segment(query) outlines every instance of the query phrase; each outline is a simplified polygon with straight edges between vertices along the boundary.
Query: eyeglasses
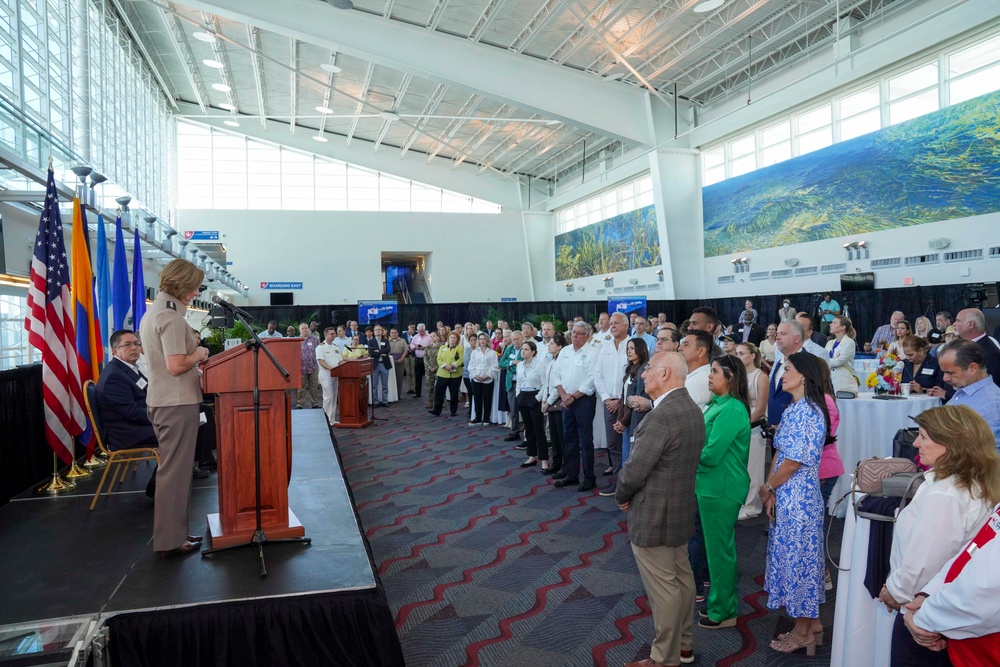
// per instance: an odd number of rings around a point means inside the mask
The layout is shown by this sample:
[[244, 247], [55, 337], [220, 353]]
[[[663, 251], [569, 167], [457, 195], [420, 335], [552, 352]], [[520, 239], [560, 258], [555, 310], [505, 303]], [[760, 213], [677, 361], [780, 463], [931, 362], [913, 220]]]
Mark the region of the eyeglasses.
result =
[[116, 346], [116, 349], [124, 348], [128, 349], [133, 348], [140, 348], [143, 346], [137, 341], [131, 342], [122, 343]]

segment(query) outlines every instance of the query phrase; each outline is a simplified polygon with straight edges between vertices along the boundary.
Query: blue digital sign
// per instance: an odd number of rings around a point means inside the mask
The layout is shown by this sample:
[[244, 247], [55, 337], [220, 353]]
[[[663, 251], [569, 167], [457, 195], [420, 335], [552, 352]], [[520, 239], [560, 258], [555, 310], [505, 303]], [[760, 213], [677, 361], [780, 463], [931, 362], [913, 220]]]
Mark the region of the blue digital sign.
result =
[[398, 319], [398, 303], [395, 301], [358, 301], [358, 319], [359, 325], [390, 324], [396, 324]]
[[628, 298], [622, 298], [608, 299], [608, 310], [609, 314], [613, 314], [617, 312], [623, 313], [627, 316], [633, 313], [645, 317], [647, 313], [647, 301], [646, 297], [632, 297]]

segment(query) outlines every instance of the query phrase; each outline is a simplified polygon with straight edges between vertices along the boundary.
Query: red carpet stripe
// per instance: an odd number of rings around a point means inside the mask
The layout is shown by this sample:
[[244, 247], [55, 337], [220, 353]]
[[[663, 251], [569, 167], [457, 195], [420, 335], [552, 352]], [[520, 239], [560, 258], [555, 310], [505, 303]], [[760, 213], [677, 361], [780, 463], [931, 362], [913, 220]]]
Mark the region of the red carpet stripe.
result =
[[[487, 514], [483, 514], [470, 518], [469, 522], [461, 529], [440, 534], [435, 542], [415, 545], [408, 556], [391, 559], [383, 562], [379, 568], [379, 575], [383, 574], [391, 564], [416, 557], [422, 549], [442, 544], [450, 537], [469, 531], [477, 525], [479, 521], [497, 515], [501, 508], [513, 506], [518, 501], [534, 496], [540, 489], [550, 486], [547, 479], [544, 483], [535, 486], [526, 494], [512, 498], [501, 504], [492, 506]], [[396, 625], [397, 629], [403, 626], [409, 615], [414, 609], [441, 601], [444, 591], [452, 587], [471, 582], [473, 574], [479, 571], [493, 566], [503, 559], [499, 558], [485, 565], [464, 570], [461, 580], [454, 582], [448, 582], [434, 586], [432, 599], [407, 604], [400, 608], [396, 618]]]
[[606, 653], [614, 647], [631, 643], [635, 638], [630, 629], [630, 625], [635, 621], [651, 615], [651, 611], [648, 602], [647, 596], [643, 595], [635, 600], [635, 604], [639, 608], [639, 612], [616, 620], [614, 624], [619, 633], [619, 637], [614, 640], [596, 645], [592, 651], [595, 667], [607, 667]]
[[[515, 623], [538, 614], [546, 605], [546, 599], [549, 592], [572, 583], [571, 572], [590, 566], [593, 557], [610, 551], [613, 546], [614, 537], [626, 532], [626, 523], [621, 521], [619, 530], [605, 534], [602, 539], [602, 546], [596, 550], [579, 555], [582, 563], [558, 570], [560, 581], [543, 587], [536, 591], [535, 602], [529, 610], [520, 614], [501, 620], [499, 624], [500, 634], [492, 638], [471, 643], [466, 648], [467, 660], [462, 667], [479, 667], [479, 651], [487, 646], [509, 640], [513, 637], [511, 626]], [[564, 512], [559, 518], [539, 525], [539, 530], [522, 535], [522, 543], [527, 543], [523, 536], [545, 532], [549, 527], [542, 528], [542, 524], [549, 524], [564, 520], [569, 517], [569, 510], [575, 508], [564, 508]], [[492, 563], [468, 570], [462, 581], [471, 580], [471, 573], [491, 567], [503, 559], [498, 553], [498, 558]], [[594, 495], [581, 498], [581, 505]], [[512, 545], [501, 550], [512, 548], [520, 545]], [[437, 588], [435, 588], [435, 597], [437, 597]]]
[[[494, 481], [508, 477], [515, 471], [509, 470], [502, 475], [484, 480], [480, 482], [470, 485], [463, 491], [453, 493], [449, 495], [442, 501], [434, 504], [421, 507], [417, 512], [398, 516], [393, 523], [374, 526], [370, 528], [366, 531], [366, 535], [371, 538], [377, 530], [399, 526], [406, 519], [422, 516], [428, 511], [432, 509], [442, 507], [451, 503], [459, 496], [472, 492], [476, 487], [490, 483]], [[448, 474], [437, 476], [438, 477], [446, 477]], [[455, 469], [449, 473], [453, 475]]]
[[426, 481], [411, 485], [398, 490], [389, 492], [380, 497], [359, 503], [356, 508], [360, 511], [363, 508], [370, 506], [371, 504], [384, 502], [393, 496], [406, 493], [413, 489], [427, 486], [439, 480], [452, 476], [460, 470], [468, 469], [475, 465], [487, 462], [502, 455], [500, 454], [494, 454], [479, 460], [470, 462], [466, 464], [452, 469], [446, 472], [433, 476]]

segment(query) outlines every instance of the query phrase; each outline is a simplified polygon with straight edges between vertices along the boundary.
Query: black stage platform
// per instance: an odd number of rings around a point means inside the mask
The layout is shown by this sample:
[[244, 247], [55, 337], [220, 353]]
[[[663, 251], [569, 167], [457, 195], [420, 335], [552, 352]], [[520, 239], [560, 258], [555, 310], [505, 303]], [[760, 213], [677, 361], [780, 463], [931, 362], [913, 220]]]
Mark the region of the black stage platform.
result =
[[[99, 478], [81, 481], [77, 492], [52, 499], [25, 492], [0, 509], [0, 626], [33, 624], [43, 626], [53, 619], [93, 619], [110, 630], [108, 652], [114, 665], [274, 664], [305, 665], [403, 665], [403, 658], [388, 605], [374, 569], [322, 410], [298, 410], [292, 412], [293, 471], [288, 500], [313, 543], [265, 545], [268, 578], [260, 578], [256, 548], [239, 549], [202, 559], [199, 555], [160, 557], [152, 549], [153, 502], [142, 492], [152, 468], [143, 466], [109, 497], [102, 497], [93, 512], [87, 511]], [[193, 483], [190, 532], [206, 535], [206, 515], [219, 509], [215, 476]]]

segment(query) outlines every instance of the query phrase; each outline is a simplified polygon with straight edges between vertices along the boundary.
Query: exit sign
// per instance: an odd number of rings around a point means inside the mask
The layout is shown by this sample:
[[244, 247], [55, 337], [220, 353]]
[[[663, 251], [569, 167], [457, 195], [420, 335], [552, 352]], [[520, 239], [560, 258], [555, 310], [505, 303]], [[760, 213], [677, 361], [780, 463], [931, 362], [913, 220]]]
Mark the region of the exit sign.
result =
[[915, 280], [911, 277], [905, 277], [903, 280], [903, 284], [907, 286], [913, 285]]

